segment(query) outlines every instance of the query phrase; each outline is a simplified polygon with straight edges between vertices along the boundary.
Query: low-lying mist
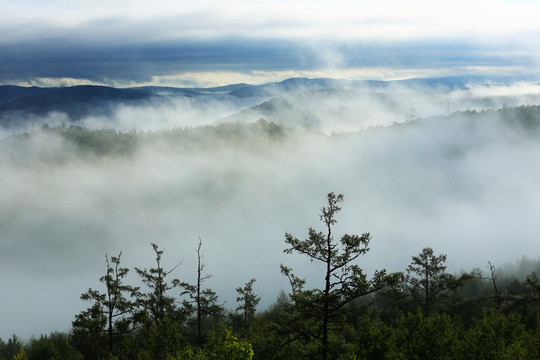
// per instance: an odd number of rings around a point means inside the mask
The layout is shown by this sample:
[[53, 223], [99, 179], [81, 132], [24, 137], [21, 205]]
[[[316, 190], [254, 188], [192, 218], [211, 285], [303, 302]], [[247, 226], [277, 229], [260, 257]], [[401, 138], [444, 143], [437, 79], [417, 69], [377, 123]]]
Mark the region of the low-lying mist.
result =
[[458, 111], [496, 109], [509, 106], [540, 104], [540, 85], [520, 83], [503, 85], [489, 84], [471, 84], [465, 87], [451, 90], [444, 86], [438, 87], [417, 86], [413, 88], [404, 86], [397, 83], [392, 83], [388, 86], [379, 88], [349, 88], [302, 91], [284, 96], [277, 97], [224, 119], [226, 121], [254, 122], [262, 118], [279, 124], [302, 127], [326, 134], [352, 132], [375, 126], [384, 126], [442, 114], [448, 115]]
[[232, 115], [247, 107], [253, 106], [266, 99], [258, 97], [242, 99], [231, 96], [218, 94], [198, 97], [170, 96], [152, 100], [150, 104], [146, 103], [132, 105], [128, 104], [122, 104], [112, 107], [113, 116], [89, 116], [82, 119], [76, 124], [93, 129], [105, 128], [126, 129], [137, 129], [145, 131], [152, 131], [182, 127], [197, 126], [212, 124], [218, 119]]
[[373, 84], [361, 82], [331, 81], [327, 79], [301, 80], [271, 84], [260, 87], [249, 87], [230, 92], [222, 91], [204, 92], [200, 88], [195, 96], [185, 95], [185, 91], [176, 91], [158, 87], [141, 100], [88, 102], [66, 103], [59, 102], [58, 106], [12, 111], [0, 111], [0, 137], [6, 137], [13, 133], [39, 129], [44, 123], [52, 126], [61, 124], [82, 126], [90, 129], [111, 128], [121, 130], [153, 131], [206, 125], [224, 122], [255, 122], [262, 119], [279, 124], [301, 127], [326, 134], [352, 132], [375, 126], [384, 126], [416, 119], [468, 110], [498, 109], [503, 107], [540, 104], [540, 85], [536, 83], [501, 83], [473, 82], [463, 86], [446, 84], [444, 78], [435, 84], [390, 82]]
[[[122, 264], [127, 267], [151, 268], [155, 260], [150, 243], [156, 243], [165, 250], [163, 257], [165, 269], [183, 261], [172, 275], [185, 282], [195, 281], [197, 237], [201, 237], [204, 269], [214, 276], [204, 284], [216, 291], [228, 309], [235, 309], [235, 288], [256, 277], [254, 289], [262, 298], [259, 311], [273, 302], [281, 289], [288, 290], [288, 282], [279, 272], [280, 262], [291, 267], [312, 286], [318, 286], [319, 267], [303, 257], [283, 254], [285, 231], [303, 239], [309, 226], [322, 230], [318, 215], [329, 191], [346, 195], [334, 234], [371, 232], [371, 249], [358, 263], [369, 274], [380, 268], [401, 272], [426, 245], [448, 256], [447, 264], [452, 272], [486, 267], [488, 260], [497, 265], [513, 261], [525, 255], [536, 259], [540, 253], [538, 218], [540, 214], [538, 118], [540, 109], [528, 108], [534, 116], [532, 128], [515, 119], [522, 111], [457, 114], [329, 136], [326, 131], [310, 131], [297, 127], [276, 126], [260, 121], [253, 124], [229, 124], [152, 132], [81, 132], [75, 137], [67, 133], [69, 128], [44, 129], [0, 140], [0, 283], [5, 290], [0, 302], [0, 336], [7, 339], [13, 332], [21, 336], [69, 329], [75, 314], [87, 306], [78, 297], [90, 287], [98, 288], [105, 268], [105, 254], [116, 255], [122, 250]], [[146, 117], [153, 119], [183, 117], [171, 109], [170, 113], [137, 112], [126, 108], [115, 120], [132, 117], [131, 128]], [[126, 148], [97, 151], [105, 142], [126, 141]], [[363, 112], [349, 112], [348, 123], [362, 122]], [[129, 280], [139, 283], [133, 271]]]

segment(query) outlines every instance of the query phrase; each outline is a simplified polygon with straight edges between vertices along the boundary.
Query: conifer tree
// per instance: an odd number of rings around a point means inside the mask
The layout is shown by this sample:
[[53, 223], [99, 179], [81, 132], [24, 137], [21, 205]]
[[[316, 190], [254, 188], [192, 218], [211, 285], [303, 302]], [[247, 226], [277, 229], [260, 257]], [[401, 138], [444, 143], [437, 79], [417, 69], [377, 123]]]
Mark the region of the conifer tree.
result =
[[137, 301], [140, 306], [148, 312], [152, 321], [158, 324], [164, 319], [165, 315], [173, 313], [176, 307], [174, 297], [168, 296], [167, 292], [172, 289], [178, 287], [181, 282], [177, 279], [172, 279], [169, 284], [167, 278], [181, 263], [179, 263], [168, 271], [163, 268], [161, 264], [161, 259], [163, 252], [155, 243], [151, 244], [156, 255], [156, 267], [148, 269], [135, 268], [137, 274], [141, 277], [143, 282], [147, 285], [150, 291], [146, 293], [137, 292]]
[[[412, 257], [412, 262], [408, 267], [406, 280], [409, 285], [409, 290], [414, 301], [421, 305], [425, 317], [429, 316], [432, 312], [434, 305], [443, 299], [451, 292], [462, 286], [464, 282], [472, 278], [473, 274], [465, 273], [458, 277], [445, 272], [446, 268], [445, 263], [447, 256], [444, 254], [438, 256], [434, 255], [433, 249], [429, 248], [423, 248], [420, 254]], [[410, 276], [412, 274], [417, 276]]]
[[356, 263], [357, 259], [369, 251], [370, 234], [354, 235], [344, 234], [339, 241], [334, 240], [333, 227], [337, 223], [336, 216], [341, 209], [338, 204], [343, 201], [343, 194], [337, 195], [330, 192], [327, 196], [328, 206], [322, 208], [320, 218], [325, 227], [325, 231], [318, 232], [309, 227], [308, 239], [300, 240], [287, 232], [285, 242], [290, 246], [283, 251], [288, 254], [295, 252], [306, 255], [313, 261], [321, 263], [324, 267], [324, 289], [303, 290], [305, 281], [295, 276], [290, 268], [281, 265], [282, 273], [288, 277], [291, 283], [292, 291], [293, 311], [300, 316], [296, 317], [307, 323], [309, 327], [315, 327], [315, 329], [303, 328], [304, 334], [320, 339], [322, 360], [328, 359], [329, 343], [328, 337], [331, 325], [339, 321], [345, 312], [345, 306], [356, 299], [380, 290], [387, 285], [397, 281], [399, 274], [386, 275], [386, 270], [376, 271], [372, 279], [368, 280], [362, 270]]
[[129, 269], [120, 266], [120, 260], [122, 252], [116, 257], [109, 257], [105, 254], [106, 264], [106, 274], [100, 278], [100, 281], [105, 284], [106, 292], [101, 292], [91, 288], [80, 296], [81, 300], [89, 301], [93, 301], [93, 305], [76, 316], [73, 326], [75, 331], [81, 331], [91, 334], [107, 332], [109, 352], [113, 353], [114, 342], [115, 336], [128, 333], [134, 330], [135, 326], [132, 316], [136, 307], [136, 303], [128, 299], [138, 291], [138, 289], [129, 285], [124, 284], [123, 279], [128, 275]]
[[256, 295], [253, 291], [253, 283], [257, 280], [252, 279], [248, 282], [247, 282], [243, 288], [241, 287], [236, 288], [236, 292], [240, 295], [237, 298], [237, 302], [239, 302], [239, 306], [237, 307], [236, 311], [242, 311], [244, 319], [244, 324], [248, 324], [253, 318], [255, 314], [257, 306], [261, 299], [260, 297]]
[[199, 241], [197, 249], [197, 279], [196, 284], [190, 284], [186, 282], [179, 283], [185, 289], [180, 295], [187, 295], [190, 299], [182, 301], [186, 313], [190, 314], [195, 312], [195, 321], [197, 332], [197, 343], [202, 346], [202, 324], [205, 317], [209, 315], [219, 315], [223, 310], [223, 305], [218, 303], [218, 295], [212, 290], [207, 288], [203, 290], [203, 285], [204, 281], [210, 279], [212, 275], [202, 273], [206, 265], [201, 262], [202, 256], [201, 251], [202, 241], [199, 237]]

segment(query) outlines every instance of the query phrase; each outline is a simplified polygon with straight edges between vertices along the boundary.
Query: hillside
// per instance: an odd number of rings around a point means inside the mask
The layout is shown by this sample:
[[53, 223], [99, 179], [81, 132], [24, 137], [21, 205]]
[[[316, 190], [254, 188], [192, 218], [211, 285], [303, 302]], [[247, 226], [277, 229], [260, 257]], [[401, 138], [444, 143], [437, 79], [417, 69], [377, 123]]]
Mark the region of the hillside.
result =
[[[479, 77], [446, 77], [442, 78], [412, 79], [392, 81], [355, 81], [351, 80], [294, 78], [278, 82], [260, 85], [238, 84], [206, 88], [184, 88], [153, 86], [120, 89], [102, 86], [79, 86], [55, 88], [0, 86], [0, 128], [19, 131], [28, 126], [40, 126], [44, 124], [75, 123], [88, 118], [101, 118], [100, 124], [115, 127], [119, 108], [127, 107], [158, 112], [166, 108], [177, 109], [177, 116], [180, 120], [185, 112], [202, 112], [201, 117], [208, 118], [207, 123], [211, 121], [256, 121], [262, 118], [272, 122], [288, 125], [303, 125], [309, 128], [324, 131], [345, 131], [410, 119], [412, 107], [416, 112], [416, 117], [424, 117], [459, 110], [501, 107], [503, 103], [512, 106], [540, 103], [539, 96], [519, 97], [480, 97], [474, 94], [468, 94], [470, 84], [485, 84], [487, 79]], [[504, 86], [516, 78], [498, 78], [499, 83]], [[334, 124], [341, 128], [328, 130], [328, 124]], [[220, 112], [213, 109], [223, 109], [224, 117]]]
[[[321, 135], [317, 130], [309, 131], [308, 121], [314, 120], [306, 116], [305, 123], [297, 119], [289, 125], [278, 124], [261, 119], [254, 122], [237, 121], [223, 122], [213, 125], [179, 128], [157, 131], [119, 131], [112, 129], [100, 129], [92, 130], [77, 126], [45, 126], [38, 130], [16, 134], [0, 140], [0, 146], [6, 154], [10, 153], [17, 158], [22, 154], [33, 156], [25, 146], [33, 143], [31, 139], [44, 135], [58, 135], [73, 145], [77, 151], [73, 153], [85, 157], [97, 155], [132, 155], [140, 149], [153, 144], [164, 144], [174, 150], [188, 153], [203, 150], [211, 150], [267, 146], [269, 140], [273, 145], [285, 141], [293, 141], [308, 136], [322, 139], [326, 138], [336, 142], [356, 140], [365, 141], [376, 136], [382, 144], [397, 140], [407, 143], [408, 139], [442, 139], [435, 143], [428, 142], [429, 148], [425, 148], [426, 154], [465, 154], [472, 149], [496, 145], [500, 142], [505, 143], [516, 138], [529, 141], [536, 141], [540, 135], [540, 105], [533, 106], [507, 107], [497, 110], [472, 111], [458, 112], [448, 115], [423, 118], [384, 126], [369, 127], [365, 129], [326, 136]], [[281, 98], [277, 98], [256, 107], [260, 114], [268, 114], [267, 118], [273, 118], [277, 107], [282, 115], [283, 110], [294, 106]], [[65, 154], [58, 155], [65, 159]]]

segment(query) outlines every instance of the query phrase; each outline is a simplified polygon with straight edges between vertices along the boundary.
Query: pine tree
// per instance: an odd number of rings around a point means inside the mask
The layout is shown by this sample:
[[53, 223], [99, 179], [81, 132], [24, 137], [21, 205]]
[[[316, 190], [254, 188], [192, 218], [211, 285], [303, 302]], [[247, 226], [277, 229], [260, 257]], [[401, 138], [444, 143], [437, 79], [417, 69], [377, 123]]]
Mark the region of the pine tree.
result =
[[179, 263], [168, 271], [164, 270], [161, 264], [161, 259], [163, 252], [155, 243], [151, 244], [156, 255], [156, 268], [144, 269], [135, 268], [137, 274], [141, 277], [143, 282], [147, 285], [150, 291], [146, 293], [137, 292], [137, 301], [140, 306], [148, 312], [150, 316], [150, 320], [158, 324], [164, 319], [165, 315], [173, 313], [176, 307], [174, 297], [168, 296], [166, 292], [181, 285], [178, 279], [172, 279], [170, 283], [167, 280], [167, 276], [171, 274], [181, 263]]
[[218, 295], [212, 290], [207, 288], [203, 289], [203, 282], [213, 276], [205, 273], [203, 276], [203, 271], [206, 265], [201, 263], [202, 255], [201, 253], [202, 241], [199, 237], [199, 241], [197, 249], [197, 279], [196, 284], [191, 284], [183, 282], [179, 285], [185, 289], [180, 295], [188, 295], [190, 300], [184, 300], [183, 305], [186, 313], [190, 314], [195, 312], [195, 322], [197, 330], [197, 342], [199, 346], [202, 345], [202, 324], [205, 317], [209, 315], [218, 315], [222, 313], [223, 309], [223, 305], [218, 303]]
[[244, 323], [247, 325], [253, 318], [255, 314], [257, 306], [261, 299], [260, 297], [256, 295], [253, 291], [253, 283], [257, 280], [252, 279], [248, 282], [247, 282], [243, 288], [241, 287], [236, 288], [236, 291], [239, 295], [236, 301], [240, 303], [236, 310], [237, 311], [243, 311]]
[[120, 266], [120, 260], [122, 252], [116, 257], [109, 257], [105, 254], [106, 264], [106, 274], [100, 278], [100, 281], [105, 284], [106, 292], [103, 293], [97, 290], [90, 289], [81, 295], [81, 300], [90, 301], [94, 301], [91, 307], [77, 315], [73, 325], [75, 331], [80, 331], [92, 334], [107, 333], [109, 352], [113, 352], [114, 344], [114, 340], [117, 335], [129, 333], [135, 329], [135, 325], [132, 316], [136, 307], [136, 303], [128, 299], [138, 291], [138, 288], [123, 284], [123, 280], [127, 275], [129, 270]]
[[339, 241], [335, 241], [332, 230], [337, 221], [336, 214], [342, 209], [337, 205], [343, 201], [343, 194], [337, 195], [329, 193], [327, 197], [328, 205], [322, 208], [320, 218], [326, 228], [326, 232], [318, 232], [309, 227], [308, 238], [304, 240], [300, 240], [290, 234], [285, 235], [285, 242], [290, 246], [283, 251], [288, 254], [295, 252], [306, 255], [313, 261], [321, 262], [325, 269], [324, 282], [324, 289], [303, 290], [305, 281], [295, 276], [290, 268], [281, 265], [282, 273], [288, 277], [291, 283], [292, 291], [293, 311], [298, 314], [297, 318], [307, 325], [300, 328], [307, 335], [320, 339], [322, 359], [327, 360], [329, 348], [329, 332], [333, 323], [338, 322], [346, 311], [343, 307], [356, 299], [380, 290], [387, 285], [397, 281], [399, 274], [393, 274], [387, 275], [385, 270], [376, 271], [372, 279], [368, 280], [360, 267], [355, 263], [359, 256], [366, 254], [369, 250], [370, 234], [366, 233], [359, 235], [343, 235]]
[[[423, 248], [421, 253], [417, 256], [412, 257], [413, 262], [408, 267], [406, 280], [409, 285], [409, 290], [414, 301], [420, 304], [426, 317], [431, 314], [434, 306], [451, 292], [462, 286], [464, 282], [472, 278], [473, 274], [465, 273], [458, 278], [446, 272], [446, 267], [445, 263], [447, 256], [444, 254], [436, 256], [431, 248]], [[410, 275], [416, 273], [416, 277]]]

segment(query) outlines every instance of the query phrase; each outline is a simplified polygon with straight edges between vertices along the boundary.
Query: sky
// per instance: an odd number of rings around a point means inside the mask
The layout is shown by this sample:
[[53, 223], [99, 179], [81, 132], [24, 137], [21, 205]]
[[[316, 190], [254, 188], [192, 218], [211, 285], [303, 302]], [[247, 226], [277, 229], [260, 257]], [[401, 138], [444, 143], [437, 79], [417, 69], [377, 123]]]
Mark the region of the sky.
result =
[[122, 87], [144, 85], [187, 86], [213, 86], [241, 82], [257, 84], [294, 77], [328, 77], [354, 79], [390, 79], [471, 74], [535, 74], [539, 67], [540, 46], [536, 40], [540, 34], [540, 26], [536, 17], [540, 10], [540, 3], [533, 1], [458, 0], [453, 2], [416, 0], [408, 1], [307, 1], [303, 0], [281, 1], [238, 0], [226, 1], [208, 0], [179, 2], [160, 0], [151, 2], [136, 0], [92, 1], [28, 0], [10, 1], [2, 0], [0, 16], [0, 84], [51, 86], [83, 84], [102, 84]]

